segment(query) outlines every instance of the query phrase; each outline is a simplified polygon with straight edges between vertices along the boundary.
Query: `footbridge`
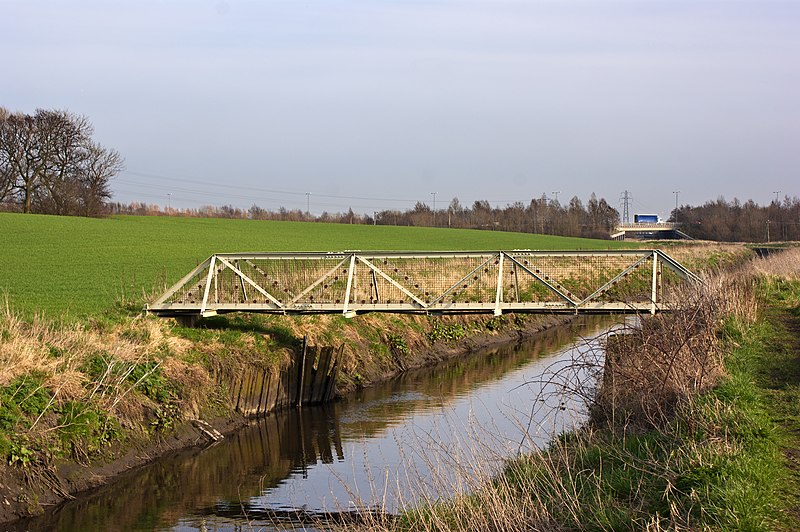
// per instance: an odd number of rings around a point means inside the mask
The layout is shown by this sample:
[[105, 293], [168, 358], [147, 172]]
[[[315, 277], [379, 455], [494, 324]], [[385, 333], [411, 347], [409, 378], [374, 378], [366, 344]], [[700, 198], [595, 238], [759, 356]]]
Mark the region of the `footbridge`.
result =
[[684, 282], [700, 282], [698, 277], [660, 250], [572, 251], [546, 251], [514, 250], [479, 252], [383, 252], [219, 253], [205, 260], [146, 308], [155, 315], [191, 319], [233, 312], [284, 314], [343, 314], [346, 318], [368, 312], [440, 314], [475, 313], [589, 313], [656, 312], [667, 309], [668, 292]]

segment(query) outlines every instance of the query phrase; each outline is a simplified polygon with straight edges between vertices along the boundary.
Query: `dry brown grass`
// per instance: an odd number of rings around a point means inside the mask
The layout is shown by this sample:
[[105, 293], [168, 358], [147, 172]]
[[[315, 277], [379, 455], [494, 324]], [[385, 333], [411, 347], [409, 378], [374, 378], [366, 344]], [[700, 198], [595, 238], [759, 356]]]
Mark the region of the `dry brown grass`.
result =
[[637, 326], [628, 327], [607, 342], [605, 364], [601, 386], [592, 406], [593, 420], [613, 427], [634, 425], [659, 426], [673, 418], [676, 407], [716, 383], [724, 373], [719, 333], [726, 318], [734, 317], [748, 323], [755, 321], [758, 310], [758, 301], [755, 294], [753, 276], [740, 269], [734, 273], [722, 274], [708, 280], [704, 286], [688, 286], [672, 295], [671, 312], [643, 318]]
[[[72, 323], [67, 325], [38, 318], [23, 320], [6, 305], [0, 315], [0, 387], [6, 386], [16, 379], [29, 375], [37, 375], [51, 396], [48, 407], [35, 419], [29, 429], [29, 437], [34, 437], [37, 430], [53, 430], [40, 424], [47, 424], [49, 413], [57, 407], [73, 401], [90, 404], [117, 418], [123, 426], [140, 425], [148, 405], [152, 407], [152, 401], [139, 394], [132, 393], [147, 375], [137, 382], [129, 377], [138, 364], [150, 363], [154, 372], [157, 367], [185, 392], [179, 402], [185, 416], [197, 415], [203, 396], [213, 384], [209, 375], [201, 366], [190, 367], [180, 359], [190, 347], [192, 342], [170, 336], [167, 323], [159, 320], [137, 317], [111, 328]], [[97, 375], [96, 360], [104, 361]], [[88, 369], [94, 360], [94, 369]]]
[[731, 267], [745, 262], [754, 257], [754, 252], [741, 244], [709, 242], [700, 242], [674, 243], [663, 249], [668, 255], [696, 273], [702, 273]]
[[789, 280], [796, 280], [800, 279], [800, 248], [794, 247], [786, 250], [771, 254], [768, 258], [761, 260], [754, 261], [754, 268], [757, 273], [767, 277], [779, 278]]

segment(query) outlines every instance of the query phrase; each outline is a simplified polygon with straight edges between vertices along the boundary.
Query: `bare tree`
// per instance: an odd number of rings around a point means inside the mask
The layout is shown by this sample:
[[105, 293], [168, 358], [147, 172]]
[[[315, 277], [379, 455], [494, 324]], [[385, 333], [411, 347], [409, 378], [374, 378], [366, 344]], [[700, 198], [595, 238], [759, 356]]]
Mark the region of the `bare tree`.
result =
[[[0, 205], [12, 199], [12, 194], [14, 190], [16, 182], [11, 171], [10, 160], [8, 153], [0, 147]], [[0, 106], [0, 143], [2, 143], [3, 125], [11, 115], [10, 111]]]
[[110, 179], [124, 169], [124, 162], [120, 154], [114, 150], [108, 150], [97, 144], [91, 143], [86, 150], [83, 167], [80, 173], [80, 201], [83, 216], [96, 216], [102, 214], [104, 205], [111, 197], [111, 192], [109, 186]]
[[85, 117], [76, 116], [64, 111], [37, 110], [35, 117], [43, 151], [42, 156], [45, 161], [46, 168], [41, 177], [41, 185], [36, 196], [37, 211], [60, 215], [79, 214], [80, 180], [83, 163], [86, 156], [86, 146], [91, 143], [92, 128]]
[[111, 195], [108, 185], [110, 179], [123, 168], [123, 161], [118, 152], [106, 149], [92, 141], [93, 128], [87, 118], [65, 111], [39, 109], [33, 116], [4, 111], [0, 115], [0, 201], [15, 200], [21, 204], [24, 213], [36, 212], [66, 215], [82, 215], [93, 216], [101, 214], [105, 203]]

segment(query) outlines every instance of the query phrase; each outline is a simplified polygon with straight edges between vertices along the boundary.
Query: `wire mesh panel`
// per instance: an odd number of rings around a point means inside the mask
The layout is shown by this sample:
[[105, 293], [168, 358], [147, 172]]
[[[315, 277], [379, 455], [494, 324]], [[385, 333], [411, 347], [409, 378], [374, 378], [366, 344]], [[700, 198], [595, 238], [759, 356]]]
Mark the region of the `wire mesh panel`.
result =
[[611, 281], [606, 281], [608, 287], [593, 299], [598, 302], [614, 302], [625, 303], [652, 302], [652, 282], [653, 264], [652, 253], [638, 260], [619, 273]]
[[170, 303], [175, 303], [192, 305], [199, 304], [203, 301], [205, 288], [205, 283], [207, 276], [207, 272], [203, 272], [195, 276], [184, 286], [177, 292], [170, 297]]
[[507, 283], [507, 290], [504, 295], [506, 301], [517, 300], [521, 302], [569, 302], [573, 301], [568, 290], [560, 283], [556, 274], [563, 270], [563, 265], [557, 264], [554, 260], [569, 261], [569, 258], [559, 257], [554, 258], [539, 255], [533, 252], [509, 254], [511, 260], [509, 265], [510, 271], [507, 276], [516, 282]]
[[286, 313], [342, 312], [347, 315], [367, 311], [442, 313], [465, 312], [522, 312], [659, 310], [665, 293], [686, 280], [696, 281], [697, 277], [660, 251], [645, 250], [602, 252], [552, 252], [523, 250], [487, 252], [295, 253], [220, 254], [212, 256], [188, 274], [148, 308], [158, 315], [201, 314], [240, 311]]

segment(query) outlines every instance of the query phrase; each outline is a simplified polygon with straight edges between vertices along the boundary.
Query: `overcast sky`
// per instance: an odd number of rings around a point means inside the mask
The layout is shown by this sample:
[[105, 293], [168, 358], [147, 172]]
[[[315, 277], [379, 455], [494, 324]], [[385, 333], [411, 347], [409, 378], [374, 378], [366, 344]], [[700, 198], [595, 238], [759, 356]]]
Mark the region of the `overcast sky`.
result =
[[202, 204], [298, 208], [314, 212], [411, 208], [417, 200], [443, 207], [455, 196], [465, 205], [481, 198], [500, 205], [556, 193], [562, 204], [577, 194], [584, 202], [593, 191], [617, 207], [624, 189], [632, 194], [631, 212], [669, 213], [676, 201], [696, 205], [721, 196], [766, 204], [776, 196], [800, 196], [800, 1], [418, 0], [168, 1], [0, 0], [0, 106], [32, 114], [36, 108], [65, 109], [87, 116], [96, 128], [95, 140], [122, 153], [128, 169], [112, 181], [115, 201], [142, 201], [194, 208]]

